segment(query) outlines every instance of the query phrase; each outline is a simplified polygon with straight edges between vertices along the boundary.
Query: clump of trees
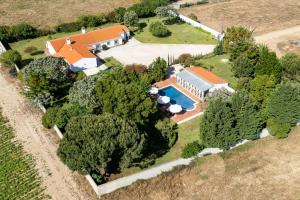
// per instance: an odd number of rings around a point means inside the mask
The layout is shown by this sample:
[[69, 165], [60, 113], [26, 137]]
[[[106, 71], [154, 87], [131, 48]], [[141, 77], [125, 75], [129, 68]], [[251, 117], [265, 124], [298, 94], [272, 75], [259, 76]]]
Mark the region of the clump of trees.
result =
[[21, 73], [22, 78], [21, 78], [24, 82], [30, 89], [26, 94], [30, 97], [36, 101], [45, 105], [48, 105], [52, 104], [54, 99], [58, 99], [66, 95], [70, 87], [74, 80], [69, 76], [69, 65], [62, 58], [46, 57], [45, 58], [41, 58], [33, 61], [23, 68]]
[[95, 173], [99, 176], [104, 176], [108, 173], [131, 166], [142, 159], [143, 155], [143, 150], [145, 146], [145, 133], [139, 130], [135, 123], [129, 120], [123, 119], [111, 114], [105, 114], [101, 115], [84, 115], [86, 116], [72, 118], [68, 124], [63, 138], [60, 143], [58, 150], [58, 154], [62, 161], [71, 169], [79, 172], [83, 174], [91, 173], [91, 174]]
[[163, 23], [159, 21], [155, 21], [157, 22], [152, 22], [149, 26], [149, 30], [152, 34], [153, 36], [160, 37], [166, 37], [170, 35], [171, 33]]
[[255, 139], [258, 133], [262, 128], [262, 124], [263, 124], [260, 112], [259, 112], [258, 108], [248, 95], [244, 92], [238, 92], [227, 98], [216, 97], [215, 99], [211, 99], [209, 102], [200, 124], [200, 128], [201, 136], [204, 145], [210, 147], [218, 147], [224, 149], [243, 139]]

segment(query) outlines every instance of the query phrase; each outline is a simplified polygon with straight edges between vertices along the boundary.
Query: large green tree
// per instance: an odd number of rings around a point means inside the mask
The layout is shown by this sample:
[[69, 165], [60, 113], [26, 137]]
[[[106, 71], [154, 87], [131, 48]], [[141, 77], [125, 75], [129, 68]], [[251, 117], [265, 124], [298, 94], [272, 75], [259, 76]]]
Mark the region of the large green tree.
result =
[[278, 83], [280, 82], [282, 74], [282, 67], [277, 57], [275, 52], [271, 51], [267, 46], [261, 46], [260, 50], [259, 57], [258, 61], [255, 67], [255, 75], [273, 75], [275, 79], [275, 82]]
[[153, 114], [157, 112], [157, 107], [156, 102], [152, 101], [148, 95], [148, 91], [150, 87], [148, 80], [144, 81], [140, 77], [140, 75], [134, 72], [127, 72], [122, 69], [117, 69], [110, 73], [106, 74], [97, 82], [96, 87], [96, 93], [99, 100], [99, 107], [98, 111], [101, 113], [111, 113], [123, 118], [127, 119], [131, 119], [139, 124], [143, 124], [149, 121], [149, 117]]
[[229, 102], [221, 98], [216, 98], [209, 102], [200, 124], [200, 132], [202, 135], [203, 144], [207, 147], [218, 147], [224, 149], [236, 142], [240, 139], [238, 131], [235, 127], [235, 121], [234, 114], [231, 109]]
[[275, 78], [273, 76], [263, 75], [257, 75], [250, 83], [250, 94], [254, 101], [260, 105], [261, 106], [265, 106], [265, 104], [267, 101], [272, 90], [275, 88], [276, 84]]
[[266, 109], [268, 118], [274, 118], [278, 119], [283, 122], [289, 124], [294, 125], [300, 121], [300, 87], [298, 84], [296, 85], [283, 84], [285, 85], [278, 85], [275, 90], [271, 93], [269, 99], [267, 103]]
[[300, 83], [300, 55], [298, 55], [293, 53], [289, 53], [282, 57], [280, 61], [283, 68], [283, 80], [286, 81], [291, 81]]
[[127, 26], [137, 26], [139, 21], [138, 15], [133, 11], [127, 11], [124, 15], [124, 24]]
[[144, 133], [140, 132], [137, 127], [133, 122], [122, 119], [110, 114], [104, 114], [99, 116], [95, 115], [89, 115], [72, 118], [67, 125], [65, 134], [59, 145], [58, 151], [58, 155], [65, 164], [72, 170], [77, 171], [83, 174], [92, 173], [96, 173], [103, 176], [106, 173], [110, 173], [116, 170], [128, 167], [141, 159], [145, 141]]
[[62, 58], [48, 57], [44, 57], [46, 58], [41, 58], [33, 61], [23, 68], [22, 72], [24, 81], [26, 85], [30, 87], [29, 96], [44, 104], [49, 104], [48, 99], [59, 97], [66, 95], [70, 86], [71, 86], [72, 80], [69, 76], [69, 66]]
[[155, 82], [157, 82], [162, 80], [166, 77], [167, 73], [168, 66], [166, 61], [162, 58], [158, 57], [149, 67], [150, 75], [152, 80], [150, 81]]

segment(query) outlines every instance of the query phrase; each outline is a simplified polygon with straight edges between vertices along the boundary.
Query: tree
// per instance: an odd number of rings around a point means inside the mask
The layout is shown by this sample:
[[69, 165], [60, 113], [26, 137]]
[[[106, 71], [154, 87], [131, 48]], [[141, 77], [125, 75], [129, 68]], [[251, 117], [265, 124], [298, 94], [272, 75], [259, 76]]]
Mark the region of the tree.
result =
[[113, 22], [120, 23], [124, 21], [124, 16], [126, 12], [126, 8], [122, 7], [118, 7], [120, 8], [115, 8], [112, 12], [108, 14], [108, 18], [110, 22]]
[[138, 15], [133, 11], [127, 11], [124, 15], [124, 24], [127, 26], [137, 26], [139, 21]]
[[116, 115], [125, 119], [130, 119], [139, 124], [144, 124], [149, 121], [149, 117], [153, 114], [157, 112], [157, 107], [156, 102], [152, 101], [148, 95], [148, 91], [150, 87], [149, 80], [143, 81], [138, 73], [127, 72], [123, 69], [117, 69], [109, 73], [104, 75], [101, 79], [97, 81], [96, 88], [96, 93], [99, 100], [99, 108], [96, 110], [100, 113], [111, 113]]
[[42, 123], [45, 128], [52, 128], [55, 124], [56, 117], [58, 112], [59, 112], [60, 108], [61, 107], [50, 107], [52, 108], [48, 108], [46, 112], [43, 116], [42, 119]]
[[151, 79], [152, 79], [152, 82], [157, 82], [163, 80], [167, 74], [167, 72], [168, 66], [166, 61], [162, 58], [158, 57], [149, 67]]
[[61, 159], [70, 169], [83, 174], [92, 173], [96, 173], [103, 176], [106, 173], [110, 173], [121, 168], [130, 167], [141, 159], [145, 142], [145, 138], [144, 133], [140, 132], [137, 127], [133, 122], [122, 119], [110, 114], [104, 114], [99, 116], [95, 115], [88, 115], [79, 117], [75, 117], [70, 120], [66, 128], [66, 132], [59, 145], [58, 151], [58, 155]]
[[283, 123], [287, 123], [294, 126], [295, 125], [300, 121], [300, 86], [298, 85], [293, 86], [288, 84], [283, 84], [285, 85], [278, 85], [275, 90], [271, 92], [266, 108], [266, 112], [269, 119], [275, 119], [279, 120]]
[[9, 50], [5, 52], [3, 52], [0, 56], [0, 62], [3, 67], [13, 67], [16, 63], [17, 65], [21, 63], [22, 59], [22, 58], [19, 52], [14, 50]]
[[253, 32], [246, 28], [241, 26], [234, 26], [227, 28], [224, 38], [224, 48], [225, 52], [231, 52], [231, 48], [236, 45], [240, 43], [246, 44], [253, 43], [254, 39], [252, 34]]
[[167, 6], [163, 6], [161, 7], [157, 7], [154, 12], [155, 12], [156, 15], [160, 17], [167, 17], [172, 16], [177, 13], [175, 9], [172, 7]]
[[216, 55], [220, 55], [224, 54], [224, 44], [223, 40], [221, 41], [219, 41], [217, 45], [215, 47], [213, 51], [214, 54]]
[[10, 33], [14, 40], [20, 40], [33, 38], [37, 36], [38, 34], [38, 33], [37, 29], [32, 26], [28, 24], [17, 24], [19, 25], [12, 26], [10, 30]]
[[288, 123], [283, 122], [280, 120], [276, 118], [269, 118], [267, 122], [267, 127], [271, 135], [272, 135], [279, 139], [287, 137], [291, 129], [291, 125]]
[[260, 105], [261, 106], [265, 106], [265, 104], [267, 101], [271, 92], [275, 87], [276, 86], [275, 79], [273, 76], [263, 75], [257, 75], [250, 83], [250, 94], [254, 101]]
[[31, 87], [28, 95], [33, 98], [36, 99], [42, 103], [47, 103], [46, 100], [52, 96], [57, 98], [63, 96], [67, 93], [70, 86], [73, 80], [68, 76], [69, 70], [69, 66], [62, 58], [48, 57], [44, 57], [46, 58], [41, 58], [33, 61], [23, 68], [22, 72], [23, 74], [23, 79], [27, 86]]
[[171, 119], [163, 119], [165, 120], [160, 120], [155, 124], [156, 129], [158, 129], [167, 145], [168, 148], [171, 148], [175, 143], [177, 139], [178, 135], [177, 128], [177, 124], [171, 121], [169, 120]]
[[200, 123], [200, 133], [202, 134], [202, 138], [203, 144], [207, 147], [216, 147], [224, 149], [236, 142], [240, 139], [238, 132], [234, 125], [235, 125], [234, 113], [232, 111], [230, 105], [227, 101], [220, 98], [216, 98], [208, 103], [206, 110]]
[[269, 50], [269, 48], [265, 46], [261, 46], [260, 51], [259, 58], [257, 63], [255, 67], [255, 75], [273, 75], [275, 79], [275, 82], [278, 83], [280, 82], [282, 74], [282, 67], [275, 53], [275, 52]]
[[282, 67], [283, 67], [283, 80], [286, 81], [291, 81], [300, 83], [300, 56], [296, 54], [292, 53], [289, 53], [287, 54], [281, 58], [280, 62]]
[[171, 33], [163, 23], [159, 21], [155, 21], [157, 22], [152, 22], [149, 27], [149, 31], [151, 32], [153, 36], [160, 37], [166, 37], [170, 35]]
[[246, 53], [245, 53], [241, 55], [235, 60], [234, 60], [232, 68], [232, 71], [235, 77], [239, 78], [244, 77], [253, 77], [254, 75], [254, 65], [253, 67], [252, 62], [248, 57]]
[[92, 113], [100, 106], [99, 104], [99, 100], [96, 94], [96, 89], [95, 91], [97, 80], [101, 79], [101, 75], [96, 75], [94, 76], [90, 76], [78, 81], [76, 81], [70, 89], [68, 97], [71, 104], [78, 105], [83, 108], [87, 109], [88, 112]]
[[239, 132], [240, 138], [243, 139], [250, 139], [248, 140], [256, 139], [257, 137], [258, 132], [261, 131], [263, 122], [261, 115], [258, 108], [246, 92], [237, 92], [231, 96], [231, 104], [232, 110], [235, 116], [236, 122], [236, 127]]

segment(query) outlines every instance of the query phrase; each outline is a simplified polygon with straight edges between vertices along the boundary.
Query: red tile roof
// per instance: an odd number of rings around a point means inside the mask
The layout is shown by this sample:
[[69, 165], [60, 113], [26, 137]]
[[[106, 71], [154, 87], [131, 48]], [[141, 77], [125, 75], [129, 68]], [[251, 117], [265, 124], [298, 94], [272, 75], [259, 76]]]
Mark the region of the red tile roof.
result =
[[209, 82], [209, 83], [216, 84], [222, 84], [227, 83], [227, 82], [223, 80], [223, 79], [206, 69], [201, 67], [190, 67], [185, 69], [187, 70], [198, 76], [203, 79]]
[[[56, 52], [57, 52], [55, 56], [59, 57], [63, 57], [71, 64], [73, 64], [82, 58], [95, 58], [97, 57], [88, 50], [92, 47], [88, 46], [95, 43], [104, 42], [110, 40], [117, 39], [121, 37], [121, 33], [125, 31], [126, 32], [130, 30], [127, 27], [122, 25], [117, 25], [115, 26], [99, 29], [82, 34], [78, 34], [66, 37], [56, 39], [49, 41]], [[70, 39], [71, 44], [66, 44], [66, 39]]]

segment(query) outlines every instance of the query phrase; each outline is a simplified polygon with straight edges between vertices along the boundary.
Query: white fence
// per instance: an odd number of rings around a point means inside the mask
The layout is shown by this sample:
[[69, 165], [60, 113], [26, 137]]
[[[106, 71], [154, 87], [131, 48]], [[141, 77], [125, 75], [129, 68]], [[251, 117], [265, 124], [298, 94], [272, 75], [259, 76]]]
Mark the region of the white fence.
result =
[[202, 24], [199, 22], [193, 20], [188, 17], [181, 14], [178, 14], [178, 17], [185, 22], [189, 24], [190, 24], [195, 27], [200, 28], [208, 32], [213, 35], [213, 36], [219, 40], [222, 40], [223, 38], [223, 34], [203, 24]]

